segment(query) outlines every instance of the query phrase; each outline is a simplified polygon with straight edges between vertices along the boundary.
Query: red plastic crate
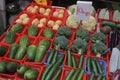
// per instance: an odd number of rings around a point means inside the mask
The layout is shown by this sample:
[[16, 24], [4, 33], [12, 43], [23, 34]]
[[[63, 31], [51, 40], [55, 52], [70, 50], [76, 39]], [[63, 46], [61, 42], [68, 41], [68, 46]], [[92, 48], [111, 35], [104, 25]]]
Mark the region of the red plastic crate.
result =
[[[75, 69], [79, 68], [78, 67], [79, 62], [80, 58], [81, 55], [76, 55], [78, 54], [71, 53], [74, 57], [76, 62], [76, 66], [77, 66]], [[64, 67], [69, 68], [70, 69], [75, 67], [69, 66], [67, 65], [68, 53], [66, 51], [64, 63]], [[82, 63], [82, 68], [84, 68], [85, 57], [87, 56], [84, 56], [84, 59]]]
[[15, 24], [17, 19], [19, 19], [19, 17], [23, 14], [27, 14], [29, 19], [27, 23], [22, 25], [28, 25], [30, 21], [31, 21], [34, 16], [35, 15], [25, 11], [23, 11], [21, 12], [14, 18], [12, 23]]
[[[16, 72], [12, 74], [4, 73], [0, 73], [0, 76], [8, 79], [11, 78], [9, 79], [14, 79], [16, 75]], [[4, 61], [11, 62], [15, 62], [19, 64], [20, 66], [21, 62], [18, 62], [10, 60], [5, 59], [1, 59], [0, 61]]]
[[[38, 75], [36, 80], [39, 80], [40, 75], [41, 77], [42, 71], [42, 66], [37, 66], [29, 64], [23, 64], [27, 66], [28, 66], [32, 69], [35, 69], [39, 71]], [[22, 76], [17, 73], [16, 74], [16, 80], [24, 80], [24, 76]]]
[[[44, 65], [43, 68], [41, 76], [40, 75], [39, 80], [41, 80], [42, 74], [43, 74], [45, 70], [48, 66]], [[60, 75], [57, 80], [61, 80], [60, 77], [61, 79], [61, 75], [63, 71], [63, 68], [62, 71]], [[53, 75], [53, 77], [56, 73], [58, 69], [57, 68]], [[52, 78], [51, 77], [51, 79], [52, 79]]]
[[[62, 74], [60, 80], [65, 80], [65, 79], [69, 73], [71, 69], [65, 68], [63, 68]], [[84, 73], [82, 80], [86, 80], [86, 75]], [[77, 71], [77, 69], [75, 69], [73, 70]]]

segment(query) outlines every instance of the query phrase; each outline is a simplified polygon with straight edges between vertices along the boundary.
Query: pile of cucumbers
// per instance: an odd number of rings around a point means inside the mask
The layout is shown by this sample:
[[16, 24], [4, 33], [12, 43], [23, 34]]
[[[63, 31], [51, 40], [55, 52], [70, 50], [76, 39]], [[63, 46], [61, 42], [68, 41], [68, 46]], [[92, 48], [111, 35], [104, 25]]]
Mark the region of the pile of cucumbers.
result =
[[99, 60], [89, 57], [87, 57], [86, 66], [86, 71], [89, 72], [96, 74], [100, 74], [105, 75], [104, 72], [105, 74], [104, 67], [106, 65], [101, 65]]
[[91, 74], [88, 78], [87, 76], [87, 80], [106, 80], [106, 77], [102, 75], [98, 75], [96, 76], [95, 74]]
[[85, 55], [81, 54], [79, 59], [78, 66], [77, 65], [76, 60], [73, 54], [70, 54], [72, 53], [68, 50], [67, 63], [67, 65], [75, 68], [81, 68], [83, 64], [84, 58], [84, 56]]
[[39, 72], [38, 70], [30, 67], [26, 65], [22, 64], [23, 65], [20, 65], [17, 69], [18, 74], [24, 77], [25, 80], [37, 80], [37, 79]]

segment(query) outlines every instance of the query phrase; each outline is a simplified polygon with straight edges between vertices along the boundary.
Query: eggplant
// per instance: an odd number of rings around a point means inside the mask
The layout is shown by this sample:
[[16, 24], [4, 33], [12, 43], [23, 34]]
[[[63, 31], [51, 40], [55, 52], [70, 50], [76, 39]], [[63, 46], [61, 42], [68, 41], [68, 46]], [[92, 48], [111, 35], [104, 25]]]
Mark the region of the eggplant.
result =
[[117, 69], [114, 73], [112, 77], [112, 80], [120, 80], [120, 69]]

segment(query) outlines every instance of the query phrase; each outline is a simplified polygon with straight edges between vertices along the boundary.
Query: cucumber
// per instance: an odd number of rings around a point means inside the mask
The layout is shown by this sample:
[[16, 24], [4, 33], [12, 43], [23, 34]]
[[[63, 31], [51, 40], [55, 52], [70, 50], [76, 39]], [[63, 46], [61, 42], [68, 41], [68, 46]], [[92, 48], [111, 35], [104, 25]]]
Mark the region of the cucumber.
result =
[[91, 74], [88, 80], [94, 80], [94, 78], [95, 74]]
[[103, 21], [102, 24], [103, 26], [107, 26], [114, 27], [117, 25], [115, 23], [107, 21]]
[[50, 45], [50, 41], [45, 39], [44, 39], [40, 41], [38, 45], [39, 46], [43, 45], [46, 46], [47, 50], [48, 49]]
[[23, 46], [27, 47], [29, 43], [30, 42], [28, 37], [27, 36], [23, 36], [20, 38], [19, 45], [19, 46]]
[[41, 80], [45, 80], [45, 78], [49, 72], [50, 70], [53, 66], [54, 65], [49, 65], [45, 70], [42, 75]]
[[53, 73], [63, 61], [64, 57], [64, 55], [61, 55], [59, 59], [57, 61], [53, 66], [49, 72], [48, 73], [45, 79], [46, 80], [52, 79], [51, 78], [53, 74]]
[[77, 80], [82, 80], [82, 78], [84, 74], [84, 69], [82, 69], [81, 69], [79, 74], [78, 72], [78, 75]]
[[75, 72], [74, 69], [71, 69], [65, 80], [71, 80], [71, 79]]
[[52, 49], [48, 56], [47, 63], [50, 64], [55, 53], [55, 49]]
[[19, 24], [16, 24], [12, 27], [10, 31], [18, 32], [19, 33], [23, 31], [24, 27], [22, 25], [18, 23]]
[[0, 56], [4, 56], [7, 51], [8, 50], [6, 46], [0, 46]]
[[78, 69], [74, 74], [72, 78], [70, 79], [73, 80], [77, 80], [79, 74], [81, 70], [82, 69]]
[[38, 46], [36, 51], [36, 55], [34, 61], [37, 62], [41, 62], [46, 52], [46, 50], [47, 50], [45, 46], [41, 45], [42, 46]]
[[36, 36], [38, 33], [38, 28], [35, 26], [31, 26], [29, 27], [27, 32], [29, 36]]
[[105, 75], [102, 80], [106, 80], [106, 79]]
[[101, 64], [100, 66], [100, 62], [96, 59], [95, 61], [98, 71], [99, 74], [103, 74], [103, 70]]
[[15, 38], [16, 36], [14, 32], [12, 31], [7, 31], [5, 37], [5, 42], [9, 44], [11, 44], [15, 42]]
[[17, 43], [13, 43], [10, 47], [10, 52], [8, 56], [9, 58], [13, 58], [13, 60], [15, 56], [18, 48], [19, 48], [19, 45]]
[[87, 66], [87, 71], [89, 72], [93, 71], [91, 69], [91, 58], [89, 57], [88, 56], [87, 60], [86, 64], [87, 62], [86, 66], [87, 64], [86, 68]]
[[15, 56], [15, 59], [19, 60], [23, 59], [24, 55], [25, 57], [26, 49], [28, 49], [24, 46], [20, 46], [22, 47], [19, 47]]
[[54, 64], [55, 64], [57, 60], [58, 52], [56, 50], [51, 63]]
[[59, 69], [53, 77], [52, 80], [58, 80], [58, 78], [62, 71], [62, 69]]
[[27, 53], [26, 57], [27, 55], [27, 60], [30, 61], [34, 61], [36, 53], [36, 49], [37, 49], [35, 45], [30, 45], [27, 49]]
[[76, 62], [73, 54], [72, 57], [72, 64], [74, 65], [72, 65], [75, 69], [76, 67]]
[[81, 68], [84, 60], [84, 55], [81, 55], [79, 61], [78, 68]]
[[102, 77], [104, 76], [100, 75], [99, 75], [96, 80], [102, 80]]
[[25, 72], [29, 69], [29, 67], [23, 64], [21, 65], [17, 68], [18, 75], [19, 74], [23, 76]]
[[93, 59], [91, 59], [92, 68], [94, 73], [97, 74], [98, 73], [97, 66], [95, 63], [95, 60]]
[[0, 72], [3, 72], [1, 73], [6, 72], [6, 68], [7, 64], [5, 61], [1, 61], [0, 64]]
[[67, 62], [68, 66], [72, 66], [72, 60], [70, 50], [68, 50], [68, 58]]

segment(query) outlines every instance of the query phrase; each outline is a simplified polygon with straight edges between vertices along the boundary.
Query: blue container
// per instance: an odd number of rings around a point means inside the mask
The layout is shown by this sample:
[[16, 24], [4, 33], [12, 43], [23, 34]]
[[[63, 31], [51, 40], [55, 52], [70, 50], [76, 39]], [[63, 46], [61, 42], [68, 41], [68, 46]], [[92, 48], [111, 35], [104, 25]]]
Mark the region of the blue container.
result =
[[[50, 55], [51, 50], [48, 50], [47, 55], [45, 59], [44, 64], [48, 66], [49, 65], [51, 64], [47, 63], [48, 56]], [[62, 52], [58, 52], [58, 54], [57, 58], [58, 60], [60, 56], [65, 54]], [[65, 67], [63, 65], [63, 64], [58, 67], [62, 68]], [[64, 60], [63, 59], [63, 61], [64, 61]]]
[[[106, 67], [106, 61], [97, 59], [99, 61], [102, 68], [104, 72], [103, 71], [103, 76], [106, 76], [107, 74], [106, 70], [107, 72]], [[86, 57], [84, 65], [84, 69], [86, 74], [92, 74], [94, 72], [89, 72], [87, 71], [87, 67], [86, 64], [87, 66], [87, 61], [88, 59]], [[100, 75], [98, 74], [100, 73], [96, 74], [96, 75]]]

